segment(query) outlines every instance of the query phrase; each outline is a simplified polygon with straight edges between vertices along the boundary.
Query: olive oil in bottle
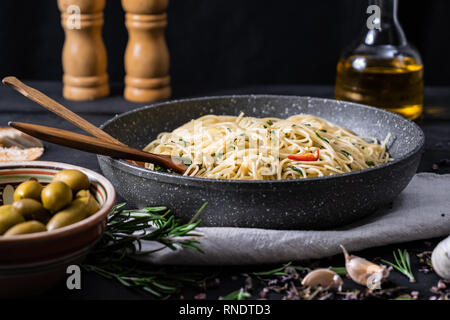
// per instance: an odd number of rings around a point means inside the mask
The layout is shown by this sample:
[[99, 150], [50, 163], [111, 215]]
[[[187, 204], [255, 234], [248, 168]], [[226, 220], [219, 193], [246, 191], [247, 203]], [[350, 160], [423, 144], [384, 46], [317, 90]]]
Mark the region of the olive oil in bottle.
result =
[[403, 58], [383, 59], [356, 55], [343, 59], [338, 62], [335, 95], [336, 99], [351, 101], [383, 108], [389, 111], [399, 113], [409, 119], [416, 119], [422, 114], [423, 104], [423, 66], [410, 57]]
[[369, 2], [380, 7], [381, 13], [379, 28], [367, 29], [362, 40], [344, 52], [337, 66], [337, 70], [335, 94], [336, 99], [356, 102], [382, 108], [402, 115], [409, 119], [414, 120], [421, 116], [423, 108], [423, 67], [419, 53], [413, 47], [409, 45], [402, 29], [397, 19], [397, 0], [373, 0]]

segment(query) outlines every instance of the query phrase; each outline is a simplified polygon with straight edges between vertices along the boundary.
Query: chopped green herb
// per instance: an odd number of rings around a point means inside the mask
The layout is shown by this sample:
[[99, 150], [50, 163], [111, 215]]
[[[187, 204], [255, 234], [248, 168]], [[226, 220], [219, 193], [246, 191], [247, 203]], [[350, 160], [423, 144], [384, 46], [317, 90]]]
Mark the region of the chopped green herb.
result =
[[303, 174], [303, 171], [302, 171], [296, 167], [294, 166], [290, 166], [289, 168], [301, 174], [301, 176], [305, 176]]
[[231, 129], [230, 128], [226, 128], [227, 130], [227, 131], [231, 132]]
[[184, 147], [188, 146], [187, 145], [187, 142], [185, 141], [181, 138], [179, 138], [179, 141], [182, 141], [184, 143]]
[[321, 136], [320, 134], [316, 132], [317, 133], [315, 133], [317, 137], [326, 142], [329, 143], [329, 141]]
[[272, 120], [268, 120], [267, 123], [269, 125], [273, 125], [273, 121]]
[[325, 133], [328, 131], [324, 129], [319, 130]]
[[265, 125], [262, 126], [267, 129], [267, 126]]
[[351, 156], [352, 155], [348, 152], [344, 150], [341, 150], [341, 152], [347, 156]]
[[310, 127], [311, 125], [312, 124], [306, 123], [303, 125]]
[[182, 161], [184, 164], [188, 166], [192, 164], [192, 161], [189, 159], [181, 157], [173, 157], [176, 158], [178, 160]]
[[158, 165], [154, 165], [154, 170], [157, 171], [163, 172], [167, 172], [167, 169], [164, 168]]
[[369, 166], [375, 166], [374, 162], [372, 161], [366, 161], [365, 163]]

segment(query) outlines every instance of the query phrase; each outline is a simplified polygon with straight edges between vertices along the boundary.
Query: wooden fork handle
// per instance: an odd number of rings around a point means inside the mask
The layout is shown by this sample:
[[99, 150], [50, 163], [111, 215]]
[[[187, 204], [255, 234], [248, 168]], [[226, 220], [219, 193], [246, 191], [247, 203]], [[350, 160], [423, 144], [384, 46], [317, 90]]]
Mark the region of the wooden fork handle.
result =
[[50, 127], [18, 122], [8, 122], [9, 126], [35, 137], [43, 140], [49, 142], [87, 152], [109, 156], [117, 158], [141, 161], [154, 163], [173, 170], [182, 174], [186, 171], [187, 167], [181, 160], [174, 160], [171, 156], [154, 154], [122, 145], [118, 145], [101, 139], [80, 134], [60, 129]]
[[81, 117], [75, 113], [66, 108], [62, 105], [49, 97], [38, 90], [28, 86], [22, 82], [17, 78], [13, 76], [10, 76], [3, 78], [2, 83], [9, 86], [23, 95], [70, 122], [76, 126], [96, 137], [115, 144], [124, 145], [124, 144], [107, 133]]

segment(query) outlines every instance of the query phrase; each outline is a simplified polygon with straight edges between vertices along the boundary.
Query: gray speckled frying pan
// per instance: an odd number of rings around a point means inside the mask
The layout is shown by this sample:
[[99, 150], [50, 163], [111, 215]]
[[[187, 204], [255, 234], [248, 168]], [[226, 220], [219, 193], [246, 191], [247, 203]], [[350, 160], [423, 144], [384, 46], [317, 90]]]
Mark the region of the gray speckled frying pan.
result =
[[251, 227], [277, 229], [321, 229], [342, 226], [368, 215], [378, 208], [391, 202], [407, 185], [416, 171], [420, 160], [424, 144], [424, 134], [416, 124], [398, 115], [378, 109], [353, 103], [325, 99], [290, 96], [249, 95], [197, 98], [159, 103], [125, 113], [106, 122], [101, 128], [131, 147], [142, 148], [156, 137], [159, 132], [170, 131], [191, 120], [206, 114], [237, 115], [242, 111], [248, 116], [285, 118], [294, 114], [305, 113], [317, 115], [364, 136], [373, 136], [382, 141], [390, 131], [392, 138], [387, 147], [394, 161], [368, 169], [344, 174], [308, 179], [257, 181], [219, 180], [190, 177], [148, 170], [134, 166], [124, 161], [98, 155], [100, 166], [104, 174], [114, 185], [118, 193], [132, 205], [140, 207], [151, 205], [166, 205], [175, 210], [176, 215], [186, 221], [199, 209], [204, 202], [209, 202], [201, 217], [203, 226]]

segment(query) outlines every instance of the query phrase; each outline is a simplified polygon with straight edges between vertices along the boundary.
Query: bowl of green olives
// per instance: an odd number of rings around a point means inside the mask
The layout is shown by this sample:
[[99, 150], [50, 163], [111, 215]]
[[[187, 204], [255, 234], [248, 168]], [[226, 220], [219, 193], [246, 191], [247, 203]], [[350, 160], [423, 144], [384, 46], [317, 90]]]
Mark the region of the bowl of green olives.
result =
[[31, 162], [7, 162], [0, 165], [0, 297], [8, 297], [38, 294], [50, 288], [67, 276], [67, 267], [81, 262], [91, 248], [101, 237], [106, 226], [107, 216], [115, 204], [115, 192], [111, 183], [101, 175], [91, 170], [68, 164], [53, 162], [33, 161]]

